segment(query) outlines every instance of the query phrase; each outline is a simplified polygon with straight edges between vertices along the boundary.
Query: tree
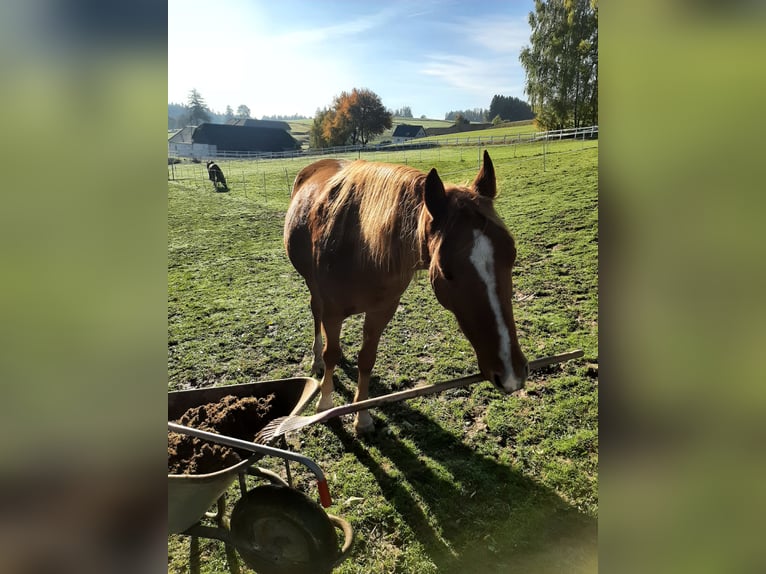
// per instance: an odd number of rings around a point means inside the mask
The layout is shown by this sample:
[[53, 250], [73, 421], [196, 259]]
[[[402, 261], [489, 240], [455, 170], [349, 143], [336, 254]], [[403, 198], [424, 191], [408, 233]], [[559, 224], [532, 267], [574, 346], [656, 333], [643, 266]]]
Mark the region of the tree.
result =
[[233, 110], [230, 105], [227, 105], [225, 111], [225, 120], [229, 120], [234, 118], [234, 114]]
[[464, 125], [468, 124], [470, 123], [468, 119], [461, 113], [457, 113], [455, 116], [454, 121], [454, 126], [458, 127]]
[[196, 125], [210, 120], [209, 110], [202, 97], [196, 89], [192, 89], [189, 94], [189, 97], [187, 103], [189, 123]]
[[458, 115], [461, 115], [470, 122], [470, 121], [477, 122], [485, 122], [487, 118], [487, 110], [480, 108], [474, 108], [470, 110], [451, 111], [445, 114], [445, 120], [450, 121], [454, 121]]
[[335, 98], [331, 109], [317, 110], [310, 133], [311, 147], [322, 147], [360, 144], [364, 146], [375, 136], [390, 128], [392, 124], [392, 115], [383, 105], [379, 97], [370, 90], [354, 88], [350, 93], [345, 91]]
[[309, 146], [312, 148], [322, 148], [330, 146], [323, 134], [325, 120], [329, 110], [325, 108], [324, 110], [317, 109], [311, 126], [309, 130]]
[[499, 116], [502, 120], [509, 121], [515, 121], [531, 119], [536, 116], [529, 104], [515, 97], [508, 97], [500, 95], [495, 95], [492, 100], [487, 115], [493, 118]]
[[359, 89], [355, 88], [349, 93], [344, 92], [334, 101], [336, 113], [335, 122], [350, 130], [350, 141], [352, 145], [359, 144], [365, 146], [371, 138], [392, 127], [392, 115], [384, 107], [379, 97], [373, 92], [367, 89]]
[[529, 13], [529, 21], [532, 31], [530, 38], [531, 46], [524, 48], [519, 56], [526, 73], [525, 91], [528, 95], [539, 124], [546, 129], [559, 129], [598, 123], [598, 0], [535, 0], [535, 12]]
[[249, 107], [243, 104], [240, 104], [237, 109], [236, 117], [240, 119], [247, 119], [251, 118], [251, 112]]

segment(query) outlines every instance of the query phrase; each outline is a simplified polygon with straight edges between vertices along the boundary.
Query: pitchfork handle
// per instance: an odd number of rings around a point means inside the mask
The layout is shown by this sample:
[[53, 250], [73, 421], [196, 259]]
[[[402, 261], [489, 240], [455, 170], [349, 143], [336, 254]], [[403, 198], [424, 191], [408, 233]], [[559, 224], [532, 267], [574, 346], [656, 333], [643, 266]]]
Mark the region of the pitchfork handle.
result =
[[[413, 388], [353, 403], [332, 408], [322, 413], [321, 421], [356, 412], [388, 403], [401, 401], [416, 397], [438, 393], [446, 390], [469, 385], [486, 380], [482, 375], [476, 374], [452, 380], [428, 385], [423, 385]], [[583, 350], [575, 350], [569, 352], [537, 359], [529, 362], [529, 371], [535, 370], [553, 364], [584, 356]]]

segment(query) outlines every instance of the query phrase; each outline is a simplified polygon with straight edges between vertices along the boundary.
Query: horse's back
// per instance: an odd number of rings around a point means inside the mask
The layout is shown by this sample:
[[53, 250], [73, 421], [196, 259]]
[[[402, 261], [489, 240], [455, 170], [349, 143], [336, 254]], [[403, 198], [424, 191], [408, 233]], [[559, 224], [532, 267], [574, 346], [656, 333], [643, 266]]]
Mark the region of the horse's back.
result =
[[306, 280], [310, 281], [313, 274], [313, 230], [311, 229], [310, 212], [326, 182], [336, 174], [347, 162], [335, 159], [322, 159], [303, 168], [298, 174], [293, 185], [290, 204], [286, 216], [284, 230], [284, 244], [289, 258], [294, 267]]
[[[307, 191], [314, 194], [321, 188], [320, 184], [327, 181], [341, 169], [347, 162], [336, 159], [322, 159], [303, 168], [298, 174], [294, 182], [291, 197], [292, 202], [296, 201], [296, 196]], [[310, 181], [317, 184], [309, 189]]]

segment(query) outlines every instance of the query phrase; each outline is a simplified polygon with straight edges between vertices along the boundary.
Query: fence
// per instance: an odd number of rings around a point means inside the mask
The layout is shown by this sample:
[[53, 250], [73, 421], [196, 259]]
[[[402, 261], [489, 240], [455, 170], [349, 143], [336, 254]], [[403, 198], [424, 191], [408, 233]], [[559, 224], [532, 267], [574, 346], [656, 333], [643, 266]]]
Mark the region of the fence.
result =
[[[269, 203], [275, 201], [283, 208], [289, 198], [294, 178], [301, 169], [316, 159], [311, 153], [274, 158], [267, 157], [249, 158], [243, 157], [221, 158], [216, 160], [225, 173], [229, 187], [236, 194], [242, 193], [248, 199]], [[528, 140], [516, 140], [503, 146], [498, 140], [491, 154], [496, 170], [510, 173], [532, 162], [543, 172], [555, 170], [557, 163], [556, 158], [598, 148], [598, 143], [589, 138], [589, 134], [597, 134], [597, 127], [593, 130], [562, 130]], [[447, 181], [458, 182], [472, 178], [481, 164], [487, 138], [480, 143], [473, 137], [470, 146], [383, 146], [377, 149], [368, 148], [364, 157], [369, 160], [406, 164], [427, 171], [430, 167], [439, 166], [439, 175]], [[168, 180], [183, 189], [193, 190], [212, 189], [204, 162], [183, 162], [175, 165], [168, 163]], [[356, 147], [334, 148], [334, 157], [356, 158], [359, 151]]]
[[[209, 156], [194, 155], [198, 160], [204, 157], [226, 159], [281, 159], [357, 153], [361, 157], [362, 153], [368, 154], [375, 152], [425, 149], [441, 146], [482, 145], [511, 145], [543, 141], [559, 141], [565, 139], [594, 139], [598, 137], [598, 125], [541, 132], [531, 132], [498, 136], [478, 135], [452, 138], [438, 135], [438, 139], [427, 139], [423, 141], [413, 140], [398, 144], [380, 144], [365, 146], [358, 145], [279, 152], [246, 152], [219, 150], [211, 151]], [[177, 152], [169, 153], [169, 157], [190, 157]]]

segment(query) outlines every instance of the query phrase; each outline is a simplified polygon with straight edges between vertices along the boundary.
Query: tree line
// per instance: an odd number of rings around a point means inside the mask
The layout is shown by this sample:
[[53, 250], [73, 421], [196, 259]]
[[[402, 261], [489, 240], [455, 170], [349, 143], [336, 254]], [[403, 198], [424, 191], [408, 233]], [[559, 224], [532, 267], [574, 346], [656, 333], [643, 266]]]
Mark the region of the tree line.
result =
[[[168, 129], [179, 129], [189, 125], [198, 125], [205, 122], [216, 123], [225, 123], [232, 119], [253, 119], [250, 108], [244, 104], [238, 105], [236, 113], [229, 104], [223, 113], [215, 112], [209, 108], [201, 94], [194, 87], [189, 93], [186, 104], [168, 103]], [[304, 116], [297, 114], [291, 115], [282, 115], [262, 116], [262, 120], [288, 120], [309, 119]]]
[[518, 98], [510, 96], [495, 95], [492, 99], [489, 109], [479, 108], [474, 108], [470, 110], [463, 110], [451, 111], [445, 114], [445, 120], [452, 121], [456, 121], [461, 118], [470, 122], [483, 123], [506, 121], [518, 121], [532, 119], [536, 116], [529, 104]]

